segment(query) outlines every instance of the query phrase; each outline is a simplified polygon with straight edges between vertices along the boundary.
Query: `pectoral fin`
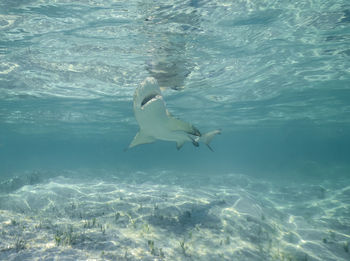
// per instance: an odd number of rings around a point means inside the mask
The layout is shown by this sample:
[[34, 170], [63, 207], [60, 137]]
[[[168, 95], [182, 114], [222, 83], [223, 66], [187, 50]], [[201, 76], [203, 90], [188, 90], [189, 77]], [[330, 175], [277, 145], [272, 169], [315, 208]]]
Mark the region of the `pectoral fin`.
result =
[[150, 136], [145, 134], [141, 129], [136, 135], [130, 144], [128, 148], [130, 148], [134, 147], [138, 145], [150, 143], [154, 142], [156, 139]]

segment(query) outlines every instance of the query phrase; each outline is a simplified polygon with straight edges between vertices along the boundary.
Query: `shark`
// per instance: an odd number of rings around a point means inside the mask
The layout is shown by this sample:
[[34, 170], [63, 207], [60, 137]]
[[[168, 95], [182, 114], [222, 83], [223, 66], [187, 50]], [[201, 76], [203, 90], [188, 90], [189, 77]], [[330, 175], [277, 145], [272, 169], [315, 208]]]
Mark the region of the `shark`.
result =
[[136, 88], [133, 99], [133, 106], [134, 114], [139, 126], [139, 130], [127, 149], [143, 144], [147, 144], [155, 142], [156, 140], [171, 141], [176, 142], [177, 149], [180, 150], [185, 142], [191, 142], [194, 146], [198, 147], [200, 142], [206, 144], [211, 151], [214, 151], [209, 144], [215, 135], [222, 133], [219, 129], [203, 134], [194, 126], [173, 116], [167, 109], [159, 86], [155, 78], [151, 77], [148, 77]]

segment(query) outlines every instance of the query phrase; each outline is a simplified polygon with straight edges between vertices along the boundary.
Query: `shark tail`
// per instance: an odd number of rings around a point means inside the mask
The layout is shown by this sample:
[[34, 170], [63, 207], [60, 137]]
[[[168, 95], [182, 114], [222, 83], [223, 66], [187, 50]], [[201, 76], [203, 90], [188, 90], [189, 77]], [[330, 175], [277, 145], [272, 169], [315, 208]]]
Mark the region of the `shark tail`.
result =
[[212, 151], [214, 150], [209, 146], [211, 145], [209, 145], [214, 136], [218, 135], [216, 134], [221, 134], [221, 130], [219, 129], [217, 130], [211, 131], [202, 135], [200, 138], [200, 142], [201, 141], [206, 144], [208, 148]]

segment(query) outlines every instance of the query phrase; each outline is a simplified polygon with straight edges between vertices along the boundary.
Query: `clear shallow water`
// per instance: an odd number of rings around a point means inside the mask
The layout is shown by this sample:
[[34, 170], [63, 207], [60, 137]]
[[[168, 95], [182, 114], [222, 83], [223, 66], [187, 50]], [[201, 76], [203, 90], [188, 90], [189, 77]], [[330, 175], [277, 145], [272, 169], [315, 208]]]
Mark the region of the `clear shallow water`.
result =
[[[191, 1], [111, 1], [0, 1], [0, 165], [1, 189], [12, 194], [23, 185], [40, 182], [61, 175], [69, 177], [72, 169], [75, 176], [103, 169], [113, 176], [116, 171], [127, 177], [138, 171], [145, 171], [156, 187], [158, 174], [169, 170], [175, 178], [182, 179], [183, 172], [196, 177], [199, 173], [207, 182], [199, 183], [203, 188], [213, 186], [213, 180], [204, 178], [229, 173], [258, 177], [265, 182], [292, 182], [295, 186], [305, 184], [317, 185], [328, 181], [330, 194], [338, 195], [331, 185], [341, 183], [345, 192], [348, 184], [350, 149], [350, 58], [350, 4], [346, 1]], [[203, 132], [219, 128], [224, 132], [213, 140], [214, 154], [204, 146], [197, 148], [187, 143], [179, 153], [173, 143], [157, 142], [124, 152], [138, 128], [132, 112], [132, 96], [136, 87], [148, 76], [154, 76], [164, 89], [163, 93], [169, 109], [173, 114], [194, 124]], [[43, 174], [33, 183], [27, 175], [38, 170]], [[340, 242], [340, 249], [329, 251], [341, 259], [344, 250]], [[349, 229], [346, 212], [339, 212], [337, 218], [345, 219], [345, 228]], [[196, 178], [181, 185], [197, 185]], [[299, 211], [298, 216], [306, 219], [305, 212]], [[326, 260], [334, 260], [325, 253]], [[321, 208], [327, 213], [325, 203]]]

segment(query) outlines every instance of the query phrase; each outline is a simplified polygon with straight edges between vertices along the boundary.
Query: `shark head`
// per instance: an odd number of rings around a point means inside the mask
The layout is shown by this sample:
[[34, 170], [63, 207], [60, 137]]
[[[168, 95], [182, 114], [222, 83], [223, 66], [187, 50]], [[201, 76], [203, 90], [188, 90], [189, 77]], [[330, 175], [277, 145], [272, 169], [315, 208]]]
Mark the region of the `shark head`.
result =
[[158, 99], [162, 99], [161, 91], [157, 82], [154, 78], [150, 77], [149, 77], [145, 79], [145, 80], [136, 90], [134, 94], [134, 111], [137, 110], [143, 109], [150, 104]]
[[160, 88], [156, 80], [151, 77], [147, 77], [142, 83], [136, 90], [134, 94], [133, 106], [135, 117], [141, 129], [147, 131], [150, 124], [161, 125], [160, 121], [164, 121], [167, 112]]

